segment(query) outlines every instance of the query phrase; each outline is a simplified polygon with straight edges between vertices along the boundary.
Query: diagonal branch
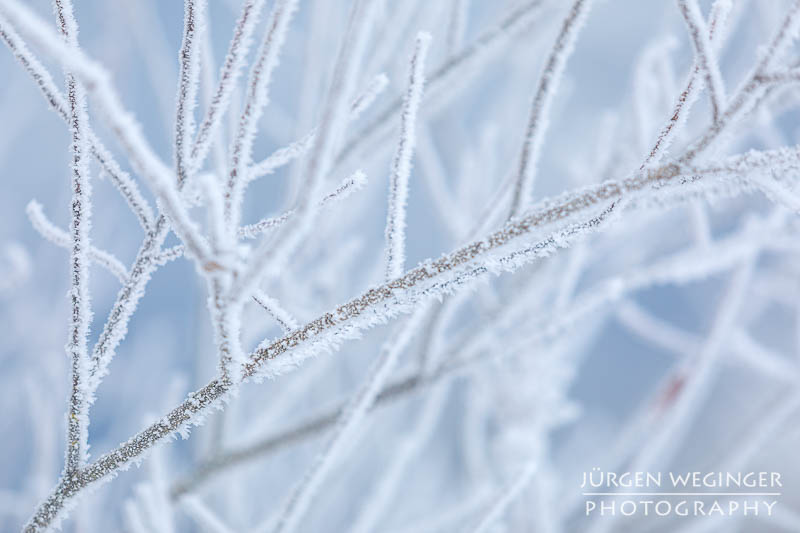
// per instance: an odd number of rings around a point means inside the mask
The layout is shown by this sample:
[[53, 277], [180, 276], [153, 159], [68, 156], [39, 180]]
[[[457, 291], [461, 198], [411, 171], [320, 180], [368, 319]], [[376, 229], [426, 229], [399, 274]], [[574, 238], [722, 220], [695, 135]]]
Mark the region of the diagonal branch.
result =
[[[776, 239], [764, 239], [764, 235], [771, 235], [779, 229], [771, 220], [763, 223], [749, 225], [735, 233], [702, 249], [693, 248], [673, 254], [641, 269], [632, 270], [597, 283], [577, 296], [569, 306], [559, 309], [558, 313], [548, 312], [527, 322], [523, 344], [529, 348], [544, 343], [559, 332], [564, 332], [584, 318], [596, 314], [602, 307], [610, 305], [628, 295], [650, 287], [672, 284], [683, 284], [717, 275], [741, 263], [759, 250], [779, 249]], [[383, 406], [417, 391], [459, 374], [493, 355], [493, 338], [485, 333], [529, 313], [523, 292], [480, 330], [467, 332], [463, 337], [453, 342], [452, 347], [438, 357], [442, 362], [428, 376], [419, 373], [396, 379], [385, 386], [375, 400], [375, 407]], [[341, 405], [255, 442], [228, 450], [200, 464], [190, 476], [173, 485], [171, 493], [173, 498], [177, 498], [221, 472], [318, 435], [331, 427], [342, 413]], [[671, 330], [670, 343], [674, 343], [676, 336]], [[507, 350], [503, 350], [501, 356], [507, 355]], [[693, 265], [689, 270], [684, 265]]]

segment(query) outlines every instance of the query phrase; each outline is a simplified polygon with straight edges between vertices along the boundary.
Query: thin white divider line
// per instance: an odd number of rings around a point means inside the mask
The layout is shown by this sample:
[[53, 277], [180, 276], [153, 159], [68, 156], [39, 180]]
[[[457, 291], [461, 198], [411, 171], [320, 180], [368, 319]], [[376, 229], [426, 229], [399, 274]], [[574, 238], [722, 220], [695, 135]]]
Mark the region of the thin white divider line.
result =
[[583, 492], [583, 496], [782, 496], [781, 492], [753, 492], [749, 493], [733, 492], [627, 492]]

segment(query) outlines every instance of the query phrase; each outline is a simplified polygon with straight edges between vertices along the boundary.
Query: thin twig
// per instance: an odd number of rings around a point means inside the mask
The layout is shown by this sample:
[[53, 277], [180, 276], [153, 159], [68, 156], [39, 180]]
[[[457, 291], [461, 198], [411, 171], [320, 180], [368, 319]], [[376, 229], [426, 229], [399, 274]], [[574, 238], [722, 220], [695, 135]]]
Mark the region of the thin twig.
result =
[[[347, 177], [336, 189], [325, 196], [318, 203], [318, 207], [321, 208], [333, 201], [341, 201], [347, 198], [353, 193], [362, 189], [367, 183], [366, 175], [360, 169], [352, 175]], [[270, 230], [278, 227], [290, 220], [296, 213], [296, 209], [291, 209], [276, 217], [270, 218], [265, 218], [255, 223], [240, 227], [238, 231], [238, 236], [251, 239]]]
[[278, 301], [270, 297], [261, 291], [257, 291], [252, 299], [271, 315], [280, 326], [284, 334], [288, 334], [300, 326], [294, 317], [280, 305]]
[[678, 4], [691, 38], [695, 53], [695, 61], [704, 75], [709, 93], [711, 103], [713, 123], [718, 123], [725, 106], [725, 89], [719, 69], [719, 64], [710, 41], [709, 33], [696, 0], [678, 0]]
[[543, 69], [531, 107], [530, 114], [519, 159], [508, 218], [514, 218], [523, 206], [530, 200], [533, 189], [537, 166], [548, 125], [550, 109], [565, 68], [567, 60], [573, 51], [577, 37], [586, 19], [592, 0], [576, 0], [572, 5], [567, 16], [564, 20], [559, 34]]
[[177, 179], [179, 184], [183, 183], [186, 179], [191, 156], [191, 141], [194, 129], [194, 110], [196, 103], [200, 72], [200, 41], [204, 39], [205, 27], [205, 12], [207, 8], [207, 0], [185, 0], [184, 7], [184, 29], [182, 42], [179, 54], [179, 63], [178, 88], [176, 108], [174, 151]]
[[191, 162], [190, 175], [201, 167], [206, 156], [212, 140], [230, 103], [231, 94], [236, 84], [251, 42], [251, 37], [266, 0], [245, 0], [235, 26], [233, 35], [226, 55], [221, 66], [218, 84], [209, 106], [199, 127], [191, 152]]
[[419, 33], [416, 39], [415, 48], [410, 61], [409, 83], [401, 116], [401, 130], [395, 155], [392, 163], [389, 184], [387, 219], [385, 234], [385, 279], [389, 280], [400, 276], [404, 270], [405, 256], [405, 231], [406, 207], [412, 158], [416, 139], [416, 129], [417, 115], [423, 92], [425, 61], [431, 38], [428, 33]]
[[[71, 246], [71, 240], [70, 236], [67, 232], [56, 226], [47, 218], [42, 209], [42, 205], [34, 200], [29, 203], [26, 209], [26, 212], [33, 227], [44, 238], [57, 246], [69, 249]], [[88, 254], [90, 259], [105, 268], [121, 282], [125, 283], [128, 278], [128, 272], [124, 265], [113, 255], [92, 245], [89, 249]]]

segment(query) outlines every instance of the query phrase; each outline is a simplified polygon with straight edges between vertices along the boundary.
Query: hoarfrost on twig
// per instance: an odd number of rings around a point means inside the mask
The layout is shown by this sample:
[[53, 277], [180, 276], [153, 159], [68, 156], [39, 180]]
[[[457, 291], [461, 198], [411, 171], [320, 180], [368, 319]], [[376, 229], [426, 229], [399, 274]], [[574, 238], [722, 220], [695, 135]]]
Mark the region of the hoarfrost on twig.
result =
[[421, 33], [417, 36], [414, 52], [410, 62], [410, 71], [408, 88], [401, 117], [401, 130], [397, 148], [392, 164], [389, 182], [388, 207], [386, 230], [386, 280], [400, 276], [404, 270], [405, 252], [406, 208], [412, 159], [416, 137], [416, 129], [417, 116], [423, 90], [425, 61], [431, 38], [429, 34]]

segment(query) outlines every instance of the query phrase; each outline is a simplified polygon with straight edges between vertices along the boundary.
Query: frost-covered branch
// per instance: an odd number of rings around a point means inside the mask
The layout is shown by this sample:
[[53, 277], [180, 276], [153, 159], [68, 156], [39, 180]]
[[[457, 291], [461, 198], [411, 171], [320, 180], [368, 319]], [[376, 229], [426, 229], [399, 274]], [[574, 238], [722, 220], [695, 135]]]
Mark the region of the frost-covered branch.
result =
[[[366, 185], [367, 181], [366, 175], [360, 169], [352, 175], [343, 180], [337, 188], [322, 198], [318, 203], [318, 207], [321, 208], [334, 201], [341, 201], [347, 198], [353, 193], [358, 191]], [[248, 238], [252, 239], [265, 232], [278, 227], [292, 219], [297, 210], [291, 209], [276, 217], [269, 218], [265, 218], [253, 224], [246, 225], [239, 228], [238, 233], [238, 237]]]
[[703, 18], [696, 0], [678, 0], [680, 10], [688, 29], [694, 49], [697, 63], [704, 75], [709, 92], [711, 104], [713, 122], [718, 123], [722, 112], [725, 108], [725, 90], [717, 59], [709, 37], [709, 31]]
[[543, 69], [532, 104], [517, 168], [509, 213], [509, 218], [515, 217], [531, 199], [537, 167], [549, 120], [549, 113], [569, 57], [573, 52], [576, 40], [588, 14], [592, 0], [576, 0], [572, 5], [563, 23], [557, 38]]
[[[698, 77], [700, 73], [700, 65], [695, 61], [688, 80], [684, 88], [679, 95], [676, 103], [668, 120], [661, 130], [653, 147], [639, 169], [658, 163], [676, 136], [681, 126], [685, 123], [689, 109], [694, 102], [701, 87]], [[732, 2], [728, 0], [717, 0], [713, 5], [709, 19], [708, 28], [709, 33], [708, 38], [715, 49], [719, 49], [718, 43], [722, 40], [720, 35], [723, 31], [732, 7]]]
[[[691, 249], [679, 252], [642, 267], [638, 267], [595, 284], [574, 297], [569, 305], [531, 317], [525, 327], [524, 343], [529, 346], [540, 345], [561, 334], [575, 330], [583, 320], [631, 294], [654, 286], [682, 285], [721, 274], [740, 264], [760, 250], [775, 251], [782, 249], [779, 238], [781, 233], [775, 220], [766, 220], [746, 227], [721, 240], [701, 249]], [[467, 332], [465, 336], [452, 342], [445, 353], [436, 358], [441, 361], [428, 375], [418, 373], [397, 379], [385, 386], [377, 396], [374, 405], [382, 406], [472, 369], [479, 363], [508, 355], [506, 350], [497, 353], [492, 332], [503, 324], [530, 313], [524, 293], [520, 293], [496, 316], [481, 329]], [[289, 428], [278, 431], [250, 444], [227, 450], [201, 464], [192, 475], [173, 486], [173, 495], [177, 496], [191, 490], [216, 474], [318, 435], [333, 425], [341, 414], [340, 407], [314, 416]], [[687, 347], [695, 345], [670, 328], [665, 334], [656, 331], [657, 343], [664, 342], [687, 354]], [[627, 324], [632, 312], [629, 307], [624, 301], [619, 311]], [[641, 332], [642, 319], [638, 318], [635, 327], [637, 333]], [[654, 326], [644, 324], [648, 336]]]

